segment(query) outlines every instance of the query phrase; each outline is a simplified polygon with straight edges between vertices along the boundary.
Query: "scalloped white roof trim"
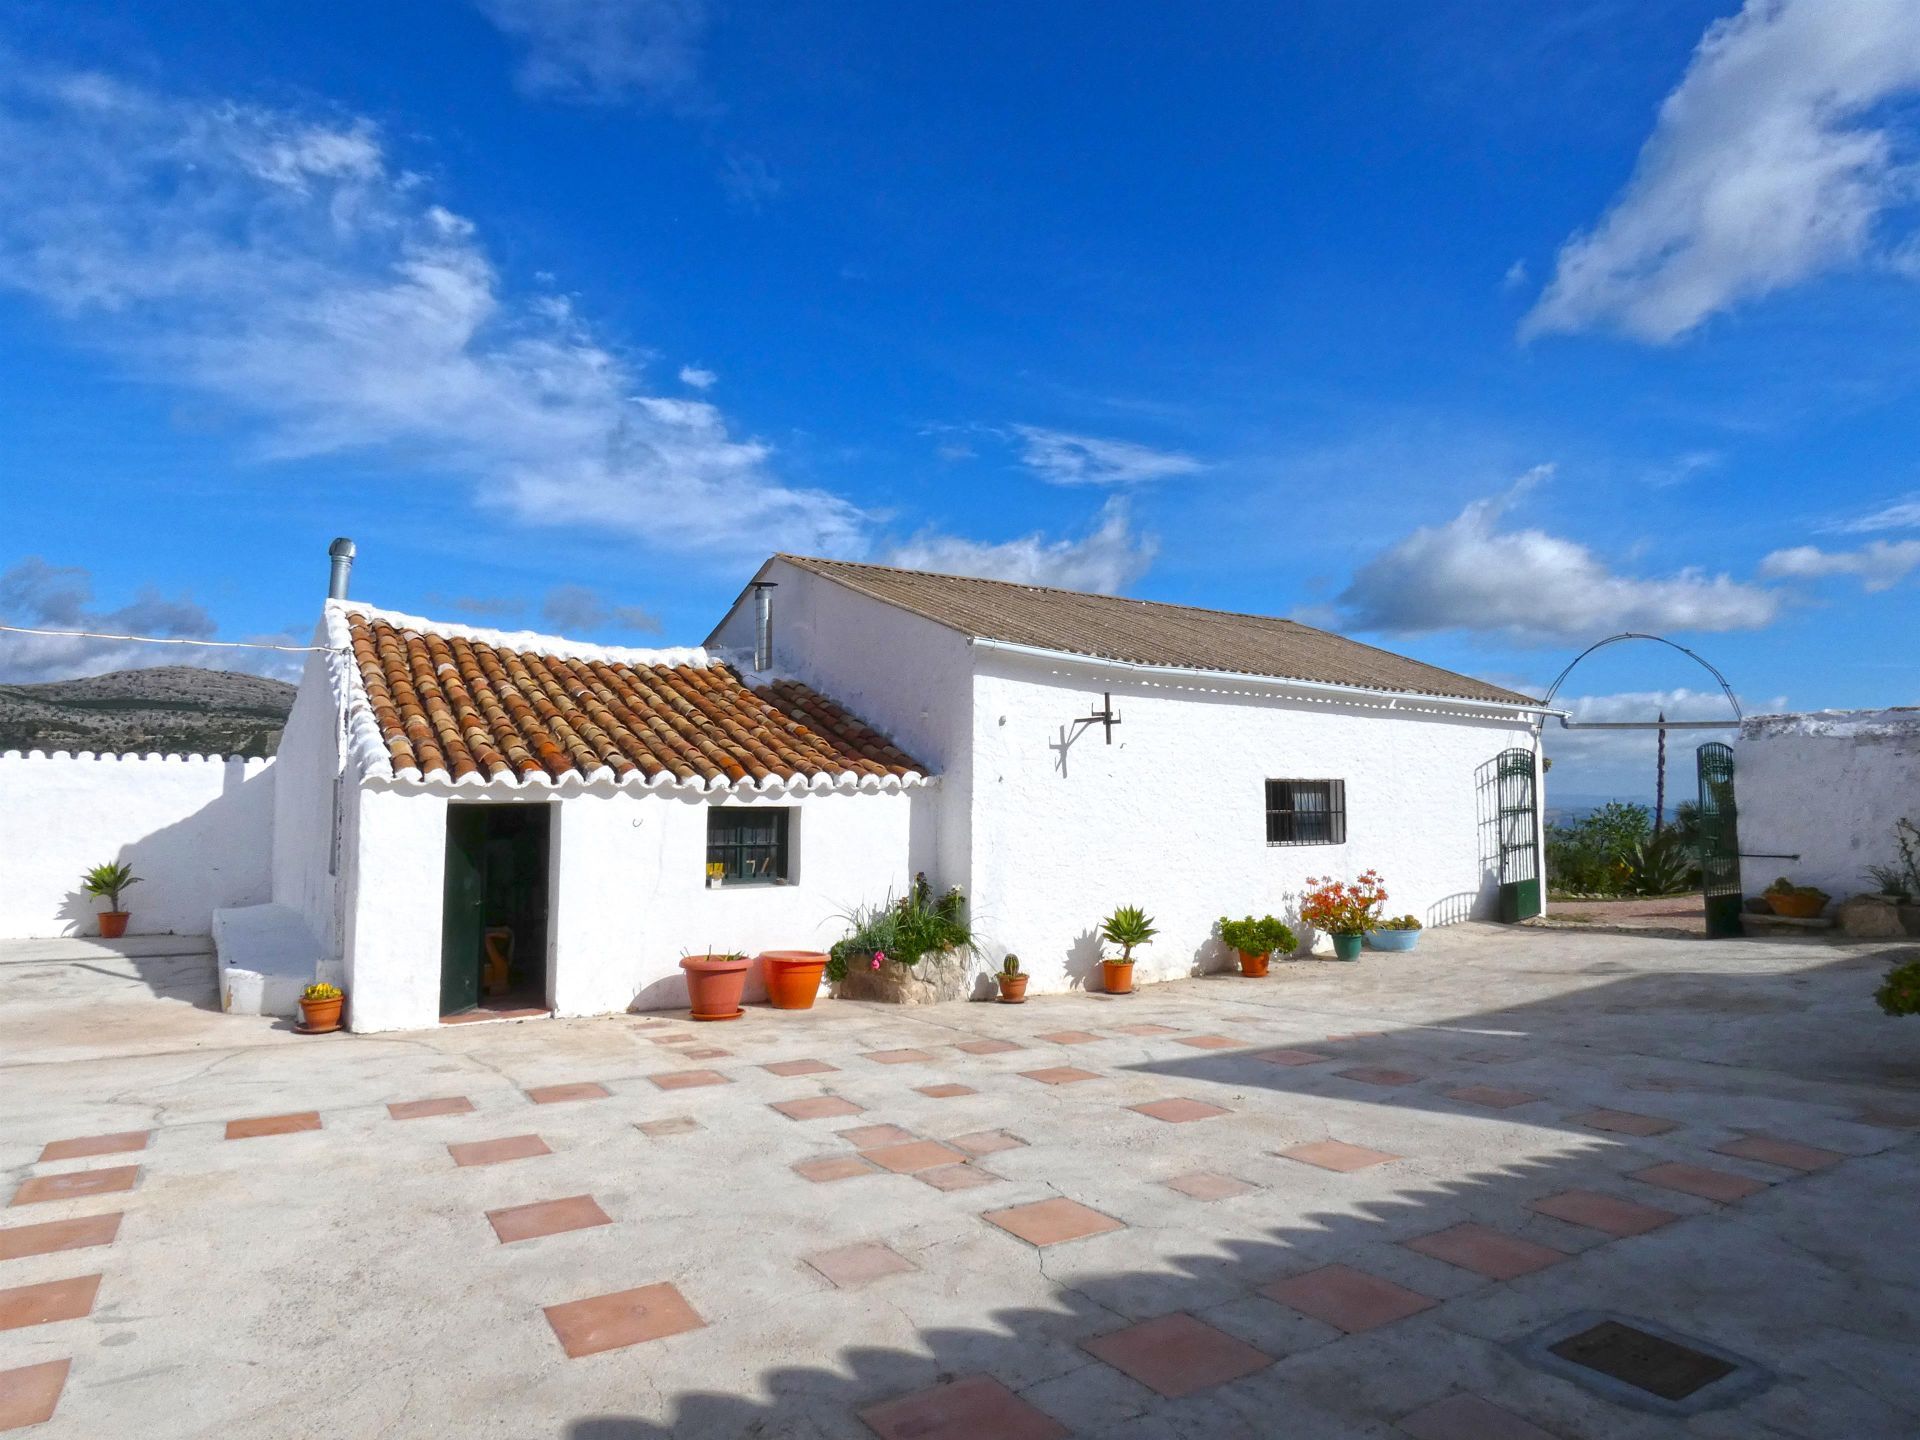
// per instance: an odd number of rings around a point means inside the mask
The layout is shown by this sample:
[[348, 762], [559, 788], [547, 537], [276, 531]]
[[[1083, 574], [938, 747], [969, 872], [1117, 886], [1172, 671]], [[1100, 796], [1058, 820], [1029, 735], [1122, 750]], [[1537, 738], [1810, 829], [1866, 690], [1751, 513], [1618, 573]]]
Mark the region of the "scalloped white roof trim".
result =
[[195, 752], [103, 752], [29, 749], [25, 751], [10, 749], [0, 753], [0, 761], [80, 761], [92, 763], [165, 763], [223, 765], [238, 762], [250, 768], [262, 768], [273, 763], [272, 757], [247, 757]]
[[636, 771], [619, 780], [607, 766], [588, 772], [568, 772], [556, 779], [541, 771], [522, 778], [511, 775], [494, 777], [472, 774], [455, 779], [442, 773], [394, 775], [389, 765], [378, 773], [369, 772], [366, 778], [384, 782], [385, 788], [451, 793], [551, 791], [567, 793], [662, 792], [716, 794], [892, 793], [936, 783], [936, 778], [917, 771], [902, 775], [853, 774], [798, 776], [789, 781], [775, 776], [729, 783], [697, 779], [681, 780], [664, 771], [648, 777]]

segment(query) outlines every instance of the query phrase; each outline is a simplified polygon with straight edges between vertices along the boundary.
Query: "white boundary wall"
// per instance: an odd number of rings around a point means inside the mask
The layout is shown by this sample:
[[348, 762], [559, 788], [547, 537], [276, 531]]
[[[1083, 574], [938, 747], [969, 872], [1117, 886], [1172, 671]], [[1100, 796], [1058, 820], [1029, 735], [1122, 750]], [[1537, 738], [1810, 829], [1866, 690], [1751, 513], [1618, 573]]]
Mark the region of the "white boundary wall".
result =
[[105, 906], [78, 889], [83, 872], [106, 861], [125, 861], [143, 881], [122, 898], [132, 917], [129, 934], [209, 934], [213, 910], [264, 902], [271, 892], [274, 762], [209, 756], [105, 755], [8, 751], [0, 757], [0, 855], [5, 857], [5, 880], [0, 885], [0, 939], [97, 934], [95, 914]]

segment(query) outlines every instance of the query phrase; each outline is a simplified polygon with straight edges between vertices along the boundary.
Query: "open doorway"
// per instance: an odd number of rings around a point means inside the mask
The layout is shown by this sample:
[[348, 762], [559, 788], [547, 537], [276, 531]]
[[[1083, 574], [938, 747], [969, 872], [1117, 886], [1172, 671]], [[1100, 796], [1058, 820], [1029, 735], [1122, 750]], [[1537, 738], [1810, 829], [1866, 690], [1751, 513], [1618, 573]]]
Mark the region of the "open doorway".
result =
[[550, 1006], [548, 955], [550, 806], [542, 804], [453, 804], [448, 807], [443, 923], [441, 1010], [442, 1019], [481, 1019], [499, 1015], [545, 1012]]

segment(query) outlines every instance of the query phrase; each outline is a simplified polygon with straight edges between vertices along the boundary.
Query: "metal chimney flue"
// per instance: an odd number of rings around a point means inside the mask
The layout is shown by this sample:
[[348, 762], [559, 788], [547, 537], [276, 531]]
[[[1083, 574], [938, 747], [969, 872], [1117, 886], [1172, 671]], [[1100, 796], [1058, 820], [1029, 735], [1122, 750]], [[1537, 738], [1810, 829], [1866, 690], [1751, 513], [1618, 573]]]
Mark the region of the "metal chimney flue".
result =
[[340, 537], [334, 540], [329, 548], [331, 564], [328, 599], [345, 600], [348, 596], [350, 574], [356, 553], [356, 546], [350, 538]]
[[756, 581], [753, 585], [755, 596], [755, 632], [754, 669], [762, 673], [770, 671], [773, 665], [773, 623], [771, 591], [777, 587], [776, 582]]

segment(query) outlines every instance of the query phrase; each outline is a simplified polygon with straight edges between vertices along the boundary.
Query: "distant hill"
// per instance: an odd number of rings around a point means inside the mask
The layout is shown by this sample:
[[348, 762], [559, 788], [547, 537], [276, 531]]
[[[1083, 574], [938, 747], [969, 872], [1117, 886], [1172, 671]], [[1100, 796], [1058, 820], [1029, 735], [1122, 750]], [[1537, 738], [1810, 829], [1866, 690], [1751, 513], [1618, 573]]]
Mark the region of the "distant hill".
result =
[[293, 685], [249, 674], [178, 666], [117, 672], [74, 680], [0, 686], [0, 750], [190, 753], [253, 756], [273, 755], [297, 690]]

